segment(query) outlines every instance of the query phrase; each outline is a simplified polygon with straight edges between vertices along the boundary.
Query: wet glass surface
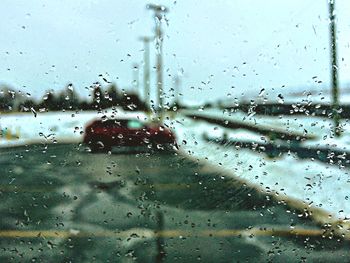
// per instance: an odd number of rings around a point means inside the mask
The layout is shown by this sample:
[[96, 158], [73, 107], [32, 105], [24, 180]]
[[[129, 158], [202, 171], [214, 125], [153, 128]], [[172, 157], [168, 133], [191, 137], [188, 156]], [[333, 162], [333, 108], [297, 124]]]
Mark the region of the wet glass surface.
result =
[[45, 1], [3, 0], [0, 4], [1, 23], [0, 68], [0, 262], [308, 262], [349, 262], [350, 203], [349, 199], [350, 133], [349, 24], [350, 2], [346, 0], [315, 1], [311, 0], [218, 0], [165, 1], [142, 2], [138, 0], [118, 1], [107, 0]]

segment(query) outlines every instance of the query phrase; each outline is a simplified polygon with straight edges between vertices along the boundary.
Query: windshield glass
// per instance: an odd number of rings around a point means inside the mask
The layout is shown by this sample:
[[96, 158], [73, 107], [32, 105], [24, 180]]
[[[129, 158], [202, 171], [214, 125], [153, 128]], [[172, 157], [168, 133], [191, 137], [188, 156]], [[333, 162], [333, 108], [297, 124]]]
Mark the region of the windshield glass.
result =
[[164, 263], [301, 262], [350, 262], [350, 0], [148, 0], [0, 0], [0, 263], [15, 262], [91, 263], [108, 262]]

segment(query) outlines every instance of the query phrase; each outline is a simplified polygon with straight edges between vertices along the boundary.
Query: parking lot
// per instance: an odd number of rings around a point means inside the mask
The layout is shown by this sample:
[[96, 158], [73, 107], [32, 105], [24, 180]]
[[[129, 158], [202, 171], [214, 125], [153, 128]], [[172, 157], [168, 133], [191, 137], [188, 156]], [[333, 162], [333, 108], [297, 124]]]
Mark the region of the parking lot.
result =
[[323, 236], [324, 230], [301, 213], [286, 205], [278, 203], [274, 197], [250, 188], [236, 178], [229, 178], [211, 166], [188, 158], [180, 152], [117, 151], [111, 154], [100, 153], [90, 154], [84, 146], [72, 144], [53, 145], [36, 145], [0, 150], [0, 194], [1, 198], [0, 249], [0, 262], [197, 262], [264, 262], [268, 261], [279, 262], [346, 262], [350, 255], [349, 243], [336, 237]]

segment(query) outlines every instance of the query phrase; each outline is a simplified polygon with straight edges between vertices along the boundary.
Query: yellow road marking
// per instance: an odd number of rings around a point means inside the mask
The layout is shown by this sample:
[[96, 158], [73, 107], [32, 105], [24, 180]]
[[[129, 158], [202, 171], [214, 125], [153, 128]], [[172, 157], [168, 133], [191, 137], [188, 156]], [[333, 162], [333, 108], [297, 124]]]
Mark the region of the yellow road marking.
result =
[[262, 236], [321, 236], [325, 233], [323, 230], [315, 229], [296, 229], [292, 230], [284, 229], [257, 229], [245, 230], [225, 229], [223, 230], [219, 230], [214, 232], [210, 231], [204, 231], [205, 236], [206, 235], [220, 237], [239, 236], [243, 235]]
[[120, 231], [108, 231], [90, 232], [70, 231], [58, 230], [60, 231], [50, 230], [0, 230], [0, 238], [63, 238], [76, 237], [80, 238], [85, 237], [110, 237], [121, 238], [138, 237], [142, 238], [159, 237], [169, 238], [180, 237], [227, 237], [250, 236], [286, 236], [284, 237], [293, 236], [322, 236], [326, 233], [322, 230], [314, 229], [295, 229], [291, 230], [287, 229], [262, 229], [254, 228], [249, 230], [243, 229], [233, 229], [211, 230], [196, 231], [174, 230], [165, 230], [157, 232], [147, 229], [139, 229]]

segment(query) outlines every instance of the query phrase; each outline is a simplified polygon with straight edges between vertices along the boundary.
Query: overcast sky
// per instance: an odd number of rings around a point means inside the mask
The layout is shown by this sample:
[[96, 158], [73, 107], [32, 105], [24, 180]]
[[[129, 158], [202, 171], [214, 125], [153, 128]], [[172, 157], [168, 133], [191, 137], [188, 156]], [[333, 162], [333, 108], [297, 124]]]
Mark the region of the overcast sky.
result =
[[[165, 37], [164, 41], [165, 85], [168, 90], [172, 85], [172, 77], [181, 73], [183, 95], [186, 100], [212, 100], [229, 96], [257, 95], [262, 88], [268, 90], [275, 89], [271, 96], [281, 93], [312, 89], [327, 90], [329, 83], [329, 53], [328, 8], [327, 0], [225, 0], [179, 0], [177, 1], [159, 1], [171, 10], [167, 15], [168, 25], [164, 25]], [[133, 63], [142, 63], [143, 54], [142, 43], [137, 39], [141, 36], [153, 34], [154, 22], [151, 12], [144, 7], [149, 2], [138, 0], [65, 0], [35, 1], [1, 0], [0, 5], [0, 13], [2, 20], [0, 27], [0, 82], [9, 84], [16, 88], [28, 92], [37, 97], [49, 89], [59, 90], [69, 83], [73, 83], [76, 89], [84, 96], [89, 92], [84, 88], [96, 81], [103, 81], [97, 76], [102, 73], [108, 80], [116, 82], [121, 88], [131, 87]], [[337, 0], [338, 42], [340, 77], [342, 83], [349, 83], [350, 61], [349, 43], [350, 29], [350, 2], [346, 0]], [[152, 49], [151, 61], [154, 66], [155, 56]], [[156, 82], [152, 78], [152, 87]]]

